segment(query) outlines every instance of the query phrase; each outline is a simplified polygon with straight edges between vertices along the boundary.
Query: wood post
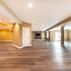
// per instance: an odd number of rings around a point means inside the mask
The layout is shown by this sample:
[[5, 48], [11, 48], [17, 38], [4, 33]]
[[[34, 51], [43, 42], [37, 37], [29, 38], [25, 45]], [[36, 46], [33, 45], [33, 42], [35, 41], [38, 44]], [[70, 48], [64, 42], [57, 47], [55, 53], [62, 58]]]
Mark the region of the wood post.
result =
[[45, 32], [45, 40], [47, 40], [47, 32]]
[[50, 31], [48, 31], [48, 39], [50, 42]]
[[64, 26], [62, 26], [61, 29], [61, 46], [64, 47]]

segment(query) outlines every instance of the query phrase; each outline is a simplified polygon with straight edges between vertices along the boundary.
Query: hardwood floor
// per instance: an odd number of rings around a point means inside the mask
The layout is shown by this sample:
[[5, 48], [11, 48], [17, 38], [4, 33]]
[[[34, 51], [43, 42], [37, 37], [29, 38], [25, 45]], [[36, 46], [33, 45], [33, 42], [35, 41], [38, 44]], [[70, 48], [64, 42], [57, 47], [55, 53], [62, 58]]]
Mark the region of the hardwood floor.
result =
[[55, 43], [57, 42], [53, 43], [51, 41], [51, 43], [39, 40], [35, 40], [37, 41], [33, 41], [33, 45], [34, 46], [21, 49], [18, 49], [12, 46], [12, 43], [0, 43], [0, 71], [71, 71], [71, 48], [69, 47], [64, 49], [58, 44], [60, 43]]

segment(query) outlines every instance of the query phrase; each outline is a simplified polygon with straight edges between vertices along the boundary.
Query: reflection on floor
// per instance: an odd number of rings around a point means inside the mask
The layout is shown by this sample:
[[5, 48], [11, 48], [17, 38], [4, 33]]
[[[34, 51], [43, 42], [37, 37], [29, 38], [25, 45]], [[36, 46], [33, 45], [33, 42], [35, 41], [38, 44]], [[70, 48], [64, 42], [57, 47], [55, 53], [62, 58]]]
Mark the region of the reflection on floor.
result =
[[67, 47], [71, 47], [71, 41], [69, 42], [65, 42], [65, 46]]
[[57, 42], [52, 43], [54, 42], [48, 42], [39, 40], [35, 40], [34, 42], [33, 40], [33, 46], [31, 47], [20, 49], [18, 49], [12, 46], [12, 43], [0, 43], [0, 71], [71, 71], [71, 48], [63, 48], [59, 45], [61, 44]]

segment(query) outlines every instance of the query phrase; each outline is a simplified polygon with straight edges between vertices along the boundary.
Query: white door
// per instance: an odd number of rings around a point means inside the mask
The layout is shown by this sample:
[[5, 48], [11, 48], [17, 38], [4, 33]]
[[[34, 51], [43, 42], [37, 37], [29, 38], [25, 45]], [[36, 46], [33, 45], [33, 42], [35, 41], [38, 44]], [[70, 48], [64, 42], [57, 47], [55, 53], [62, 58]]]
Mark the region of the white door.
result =
[[22, 45], [23, 47], [30, 46], [31, 46], [31, 41], [30, 34], [31, 36], [30, 32], [30, 28], [25, 27], [23, 28], [22, 29]]

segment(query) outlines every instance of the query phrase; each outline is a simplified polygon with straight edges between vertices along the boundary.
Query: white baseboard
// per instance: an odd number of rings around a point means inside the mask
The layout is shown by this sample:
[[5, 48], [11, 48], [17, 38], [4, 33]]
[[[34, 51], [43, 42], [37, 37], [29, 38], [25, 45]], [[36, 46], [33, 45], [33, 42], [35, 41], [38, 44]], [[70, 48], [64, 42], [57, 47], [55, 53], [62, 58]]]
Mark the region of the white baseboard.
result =
[[[13, 45], [13, 46], [19, 49], [26, 48], [22, 46], [20, 47], [14, 44]], [[25, 46], [27, 47], [31, 47], [33, 45], [28, 45], [30, 46]]]
[[22, 46], [22, 48], [29, 47], [33, 46], [31, 44], [28, 46]]
[[19, 49], [23, 48], [24, 47], [20, 47], [14, 44], [13, 45], [13, 46]]

